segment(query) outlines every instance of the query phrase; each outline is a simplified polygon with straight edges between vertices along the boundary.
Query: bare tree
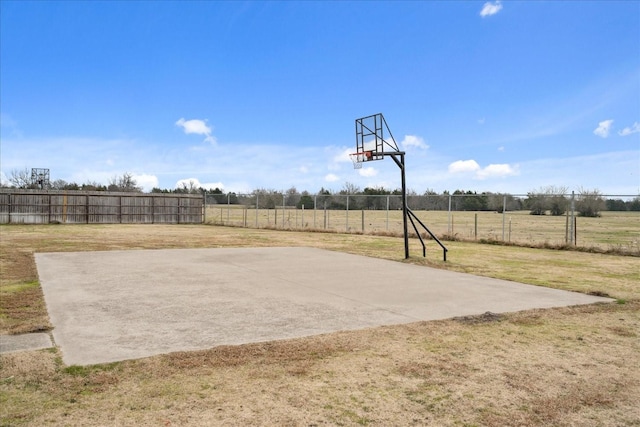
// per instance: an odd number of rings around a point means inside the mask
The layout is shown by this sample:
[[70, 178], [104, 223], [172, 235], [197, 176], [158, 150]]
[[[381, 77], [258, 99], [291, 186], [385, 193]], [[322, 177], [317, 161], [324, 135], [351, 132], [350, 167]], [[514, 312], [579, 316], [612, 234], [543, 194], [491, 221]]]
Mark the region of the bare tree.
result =
[[177, 189], [176, 192], [190, 194], [196, 194], [200, 192], [200, 190], [197, 186], [195, 181], [190, 179], [188, 183], [187, 183], [183, 181], [181, 184], [181, 188]]
[[253, 191], [251, 195], [255, 196], [259, 206], [256, 207], [260, 208], [273, 209], [277, 206], [280, 206], [282, 203], [282, 194], [272, 189], [266, 189], [262, 188]]
[[504, 209], [504, 195], [500, 193], [487, 193], [487, 205], [490, 210], [502, 213]]
[[551, 215], [555, 216], [559, 216], [563, 215], [566, 211], [568, 207], [568, 201], [565, 195], [568, 191], [568, 187], [560, 186], [557, 187], [552, 185], [545, 188], [545, 193], [547, 200], [547, 205]]
[[9, 181], [14, 187], [19, 188], [32, 188], [31, 176], [31, 172], [26, 168], [22, 170], [12, 170], [10, 173]]
[[300, 198], [300, 195], [297, 190], [296, 187], [292, 187], [285, 191], [285, 206], [295, 206], [297, 205]]
[[345, 182], [341, 191], [340, 190], [340, 194], [352, 195], [353, 194], [358, 194], [361, 192], [360, 188], [356, 185], [352, 183], [348, 182]]
[[568, 192], [567, 187], [549, 185], [528, 193], [526, 204], [532, 215], [545, 215], [548, 209], [552, 215], [556, 216], [563, 215], [566, 211], [568, 204], [565, 194]]
[[580, 215], [586, 217], [599, 217], [601, 216], [600, 212], [606, 208], [606, 202], [599, 191], [598, 189], [589, 190], [580, 188], [576, 208]]
[[51, 182], [51, 189], [58, 190], [67, 189], [69, 185], [66, 181], [61, 179], [58, 179]]
[[138, 186], [136, 181], [131, 173], [126, 172], [121, 176], [115, 176], [109, 181], [108, 190], [111, 191], [136, 192], [141, 192], [142, 188]]

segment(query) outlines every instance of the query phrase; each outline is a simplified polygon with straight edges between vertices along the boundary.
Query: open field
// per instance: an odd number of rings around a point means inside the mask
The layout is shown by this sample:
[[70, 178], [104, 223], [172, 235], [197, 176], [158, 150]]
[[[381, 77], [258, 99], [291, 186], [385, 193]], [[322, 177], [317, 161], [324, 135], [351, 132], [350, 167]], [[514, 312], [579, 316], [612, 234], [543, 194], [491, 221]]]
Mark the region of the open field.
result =
[[309, 246], [472, 273], [562, 289], [611, 295], [619, 303], [484, 316], [377, 328], [267, 343], [220, 347], [204, 351], [171, 354], [132, 361], [86, 367], [64, 366], [56, 349], [0, 355], [0, 425], [402, 425], [531, 426], [537, 425], [640, 426], [640, 303], [640, 258], [579, 252], [475, 244], [470, 242], [446, 242], [450, 250], [447, 264], [441, 261], [441, 251], [430, 241], [427, 259], [420, 258], [418, 242], [411, 240], [412, 259], [403, 261], [402, 238], [370, 235], [298, 232], [194, 225], [43, 225], [39, 226], [0, 226], [0, 333], [20, 333], [50, 328], [33, 258], [33, 252], [206, 247]]
[[[436, 236], [450, 235], [460, 240], [495, 240], [527, 245], [561, 245], [567, 243], [568, 219], [564, 216], [530, 215], [528, 211], [509, 211], [504, 214], [484, 211], [475, 212], [469, 211], [414, 211]], [[402, 213], [398, 210], [341, 210], [255, 209], [237, 205], [206, 205], [205, 222], [213, 224], [242, 226], [256, 228], [308, 229], [344, 231], [371, 234], [382, 233], [397, 234], [402, 233]], [[593, 247], [607, 250], [616, 249], [631, 253], [640, 254], [640, 212], [603, 212], [600, 218], [576, 217], [576, 244], [582, 247]], [[410, 224], [408, 230], [413, 231]]]

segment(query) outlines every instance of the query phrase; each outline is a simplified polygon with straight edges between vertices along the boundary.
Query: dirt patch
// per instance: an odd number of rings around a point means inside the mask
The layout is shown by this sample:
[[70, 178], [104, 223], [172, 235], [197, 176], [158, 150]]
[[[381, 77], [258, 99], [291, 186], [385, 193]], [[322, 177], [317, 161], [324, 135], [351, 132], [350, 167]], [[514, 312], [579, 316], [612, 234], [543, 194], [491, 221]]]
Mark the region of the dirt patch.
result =
[[588, 295], [611, 298], [609, 297], [611, 297], [608, 293], [600, 291], [591, 291], [587, 292]]
[[480, 315], [470, 316], [455, 317], [452, 319], [465, 324], [478, 324], [485, 323], [498, 322], [502, 320], [502, 315], [488, 311]]

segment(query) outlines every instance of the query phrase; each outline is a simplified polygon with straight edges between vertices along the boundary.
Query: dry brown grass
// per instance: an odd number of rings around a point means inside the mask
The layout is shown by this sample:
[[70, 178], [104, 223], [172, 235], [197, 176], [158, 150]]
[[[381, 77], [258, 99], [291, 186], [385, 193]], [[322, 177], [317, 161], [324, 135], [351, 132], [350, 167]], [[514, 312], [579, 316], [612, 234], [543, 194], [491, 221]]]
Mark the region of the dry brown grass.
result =
[[[447, 268], [560, 288], [606, 293], [627, 303], [573, 307], [417, 323], [274, 342], [219, 347], [204, 351], [176, 353], [131, 361], [86, 367], [64, 367], [57, 349], [1, 355], [0, 360], [0, 425], [157, 425], [319, 425], [640, 426], [640, 320], [639, 259], [630, 257], [489, 246], [453, 242]], [[1, 322], [3, 333], [42, 328], [42, 319], [47, 320], [32, 257], [34, 251], [106, 250], [140, 248], [303, 245], [402, 260], [402, 239], [387, 237], [300, 233], [199, 226], [25, 226], [0, 228]], [[427, 259], [413, 258], [407, 262], [444, 267], [438, 251], [432, 248]], [[14, 302], [6, 304], [8, 294]]]
[[[489, 211], [414, 211], [436, 236], [448, 236], [451, 240], [503, 242], [518, 245], [555, 248], [567, 245], [568, 219], [564, 216], [530, 215], [528, 211], [508, 211], [504, 215]], [[208, 205], [206, 221], [213, 224], [278, 229], [316, 230], [399, 236], [403, 231], [402, 212], [397, 210], [351, 210], [310, 210], [288, 209], [284, 211], [280, 209], [247, 209], [239, 205]], [[576, 217], [576, 235], [578, 248], [585, 250], [610, 251], [640, 256], [640, 213], [606, 211], [598, 218]]]

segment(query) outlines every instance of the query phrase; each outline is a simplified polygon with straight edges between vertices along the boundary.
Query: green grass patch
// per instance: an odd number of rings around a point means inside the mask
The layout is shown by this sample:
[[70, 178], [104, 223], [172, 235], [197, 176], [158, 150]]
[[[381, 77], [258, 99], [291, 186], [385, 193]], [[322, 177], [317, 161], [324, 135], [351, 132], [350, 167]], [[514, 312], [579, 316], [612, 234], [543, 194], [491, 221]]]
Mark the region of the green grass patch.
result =
[[8, 285], [4, 285], [0, 286], [0, 293], [13, 294], [13, 293], [24, 292], [24, 291], [36, 288], [40, 286], [39, 281], [35, 280], [34, 281], [30, 281]]

